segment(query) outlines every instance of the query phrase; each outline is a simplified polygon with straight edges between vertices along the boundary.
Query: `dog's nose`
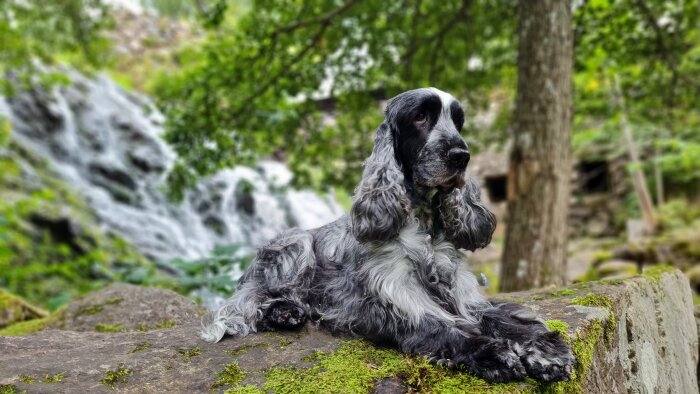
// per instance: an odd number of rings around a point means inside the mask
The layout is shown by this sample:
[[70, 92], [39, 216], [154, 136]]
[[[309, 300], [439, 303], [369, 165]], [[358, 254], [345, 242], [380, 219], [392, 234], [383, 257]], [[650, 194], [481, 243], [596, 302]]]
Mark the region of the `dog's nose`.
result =
[[461, 169], [465, 169], [470, 159], [470, 155], [468, 150], [461, 148], [452, 148], [448, 153], [447, 158], [450, 166]]

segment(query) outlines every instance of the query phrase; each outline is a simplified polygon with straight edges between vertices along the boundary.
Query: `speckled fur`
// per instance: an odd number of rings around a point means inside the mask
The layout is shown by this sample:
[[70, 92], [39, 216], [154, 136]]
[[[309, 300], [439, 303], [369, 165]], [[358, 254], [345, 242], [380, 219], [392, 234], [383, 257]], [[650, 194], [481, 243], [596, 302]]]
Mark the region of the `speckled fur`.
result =
[[[236, 293], [205, 320], [202, 335], [206, 341], [217, 342], [225, 335], [242, 336], [258, 330], [295, 329], [309, 318], [331, 331], [364, 338], [376, 343], [394, 346], [407, 353], [425, 355], [442, 364], [465, 367], [473, 373], [490, 381], [520, 380], [526, 376], [545, 381], [569, 379], [573, 358], [570, 351], [558, 334], [548, 332], [544, 324], [527, 308], [514, 304], [489, 302], [480, 294], [478, 284], [458, 249], [473, 250], [487, 245], [495, 228], [495, 218], [481, 202], [478, 185], [464, 176], [466, 145], [459, 134], [463, 121], [463, 112], [452, 96], [433, 88], [407, 91], [393, 99], [386, 110], [384, 123], [377, 129], [372, 153], [366, 162], [362, 179], [356, 190], [350, 215], [320, 228], [307, 231], [290, 230], [281, 234], [260, 250], [240, 282]], [[455, 150], [462, 152], [459, 161], [449, 154]]]

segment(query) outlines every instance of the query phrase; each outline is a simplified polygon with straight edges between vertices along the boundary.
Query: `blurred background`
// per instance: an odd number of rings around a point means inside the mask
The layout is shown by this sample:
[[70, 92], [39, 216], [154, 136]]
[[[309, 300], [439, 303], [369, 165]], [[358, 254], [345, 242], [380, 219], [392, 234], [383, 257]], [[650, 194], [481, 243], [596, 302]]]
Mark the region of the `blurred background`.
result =
[[116, 281], [171, 288], [210, 307], [232, 293], [255, 248], [288, 227], [314, 228], [346, 213], [387, 100], [404, 90], [431, 85], [455, 95], [466, 108], [465, 138], [473, 155], [467, 172], [482, 185], [482, 195], [500, 221], [491, 246], [468, 255], [472, 268], [487, 277], [486, 291], [494, 292], [634, 276], [655, 265], [674, 266], [686, 272], [696, 293], [700, 288], [700, 6], [696, 0], [580, 0], [568, 2], [553, 15], [513, 0], [406, 0], [390, 2], [363, 0], [254, 1], [190, 0], [3, 0], [0, 17], [0, 303], [9, 291], [36, 306], [21, 314], [0, 314], [0, 327], [64, 305], [69, 299]]

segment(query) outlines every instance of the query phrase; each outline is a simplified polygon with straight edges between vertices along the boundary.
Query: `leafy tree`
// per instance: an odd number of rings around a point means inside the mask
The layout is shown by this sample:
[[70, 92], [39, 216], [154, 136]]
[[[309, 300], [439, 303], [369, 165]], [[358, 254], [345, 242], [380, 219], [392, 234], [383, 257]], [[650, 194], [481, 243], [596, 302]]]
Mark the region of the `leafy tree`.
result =
[[64, 79], [57, 73], [39, 73], [37, 69], [39, 65], [50, 66], [62, 61], [84, 68], [105, 65], [109, 55], [107, 39], [101, 34], [110, 23], [107, 13], [108, 9], [101, 0], [46, 0], [40, 1], [0, 0], [0, 73], [6, 75], [10, 70], [15, 78], [3, 78], [0, 87], [6, 92], [17, 86], [18, 81], [21, 87], [38, 81], [34, 77], [39, 77], [41, 82], [53, 82]]
[[[179, 154], [179, 161], [170, 178], [175, 191], [181, 190], [199, 176], [211, 173], [224, 166], [249, 162], [262, 154], [285, 158], [297, 175], [298, 182], [319, 187], [337, 184], [350, 190], [358, 180], [362, 160], [369, 154], [372, 134], [381, 116], [377, 98], [386, 98], [406, 89], [433, 85], [454, 93], [469, 102], [473, 109], [486, 104], [486, 92], [494, 85], [513, 80], [513, 35], [514, 1], [494, 2], [479, 0], [423, 0], [387, 2], [353, 0], [337, 1], [327, 0], [295, 1], [278, 0], [253, 2], [251, 11], [235, 22], [215, 13], [209, 19], [210, 37], [201, 48], [187, 54], [189, 61], [181, 74], [163, 76], [156, 93], [169, 118], [167, 138]], [[332, 106], [339, 116], [329, 122], [320, 112], [320, 105]], [[319, 102], [314, 100], [322, 97], [333, 99]], [[472, 140], [471, 130], [465, 134]]]
[[620, 107], [611, 102], [611, 93], [614, 89], [614, 80], [619, 79], [626, 106], [625, 110], [635, 133], [634, 137], [645, 157], [657, 156], [647, 162], [647, 173], [655, 162], [661, 166], [666, 180], [672, 183], [689, 186], [700, 180], [700, 164], [691, 158], [700, 150], [700, 108], [697, 104], [700, 93], [700, 4], [692, 0], [661, 1], [657, 0], [628, 0], [624, 1], [590, 0], [575, 13], [576, 36], [575, 89], [576, 109], [574, 147], [580, 152], [591, 153], [587, 149], [594, 144], [601, 151], [613, 156], [627, 153], [619, 128], [621, 113]]

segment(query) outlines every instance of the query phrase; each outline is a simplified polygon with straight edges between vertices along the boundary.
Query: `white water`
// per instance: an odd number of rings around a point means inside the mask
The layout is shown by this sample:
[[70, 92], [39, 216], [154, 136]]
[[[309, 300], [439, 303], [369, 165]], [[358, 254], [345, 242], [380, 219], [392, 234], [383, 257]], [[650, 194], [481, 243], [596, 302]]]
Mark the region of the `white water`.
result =
[[6, 99], [0, 97], [0, 114], [9, 119], [13, 127], [13, 138], [23, 146], [49, 161], [60, 176], [85, 198], [105, 227], [123, 237], [149, 258], [167, 260], [174, 258], [193, 259], [207, 256], [215, 246], [235, 243], [256, 247], [286, 228], [292, 227], [313, 228], [329, 222], [342, 215], [342, 208], [333, 198], [290, 188], [291, 174], [284, 165], [272, 161], [261, 162], [258, 168], [240, 167], [224, 170], [200, 182], [181, 204], [170, 203], [163, 192], [165, 177], [175, 158], [175, 154], [161, 138], [164, 117], [146, 97], [124, 91], [103, 75], [92, 80], [71, 71], [71, 86], [55, 88], [50, 92], [35, 91]]

